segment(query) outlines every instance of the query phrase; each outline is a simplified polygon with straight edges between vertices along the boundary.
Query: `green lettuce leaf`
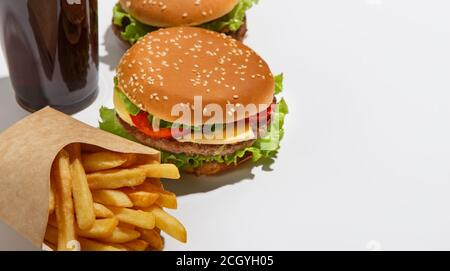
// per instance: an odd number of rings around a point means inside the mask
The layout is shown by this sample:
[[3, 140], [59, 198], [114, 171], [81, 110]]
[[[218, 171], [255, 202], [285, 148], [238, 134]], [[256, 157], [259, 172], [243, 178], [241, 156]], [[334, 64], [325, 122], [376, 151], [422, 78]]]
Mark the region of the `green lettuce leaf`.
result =
[[125, 107], [126, 111], [134, 116], [138, 115], [140, 111], [140, 108], [138, 107], [128, 99], [128, 98], [119, 88], [115, 87], [115, 91], [117, 92], [119, 98]]
[[228, 14], [216, 20], [207, 23], [202, 25], [201, 27], [215, 31], [219, 32], [224, 29], [228, 29], [232, 32], [235, 32], [243, 25], [246, 13], [246, 11], [253, 7], [253, 5], [258, 3], [260, 0], [241, 0], [239, 4]]
[[132, 44], [136, 43], [137, 41], [148, 33], [158, 29], [155, 27], [149, 26], [139, 22], [133, 17], [121, 8], [120, 4], [117, 4], [113, 10], [113, 23], [118, 26], [122, 28], [124, 27], [124, 22], [126, 21], [130, 23], [125, 26], [124, 30], [121, 34], [122, 38]]
[[284, 75], [282, 72], [281, 74], [274, 76], [275, 84], [275, 95], [277, 95], [282, 92], [283, 88], [283, 85]]
[[101, 119], [99, 123], [99, 128], [103, 130], [111, 133], [125, 138], [134, 141], [138, 141], [124, 129], [119, 120], [114, 109], [109, 109], [105, 107], [101, 107], [100, 110], [100, 117]]

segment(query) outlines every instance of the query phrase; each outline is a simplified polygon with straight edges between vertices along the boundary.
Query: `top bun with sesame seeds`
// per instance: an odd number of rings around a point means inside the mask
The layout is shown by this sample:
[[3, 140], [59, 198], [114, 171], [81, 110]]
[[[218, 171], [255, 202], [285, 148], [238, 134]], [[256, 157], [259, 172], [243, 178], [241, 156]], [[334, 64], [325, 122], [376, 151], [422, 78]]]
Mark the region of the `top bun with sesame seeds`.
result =
[[182, 26], [199, 25], [219, 18], [230, 12], [241, 0], [156, 0], [120, 0], [120, 4], [123, 9], [141, 22], [148, 25], [159, 27]]
[[[179, 116], [172, 115], [172, 109], [180, 105], [187, 105], [194, 116], [194, 97], [202, 97], [200, 112], [204, 112], [205, 106], [212, 104], [218, 105], [226, 115], [229, 104], [245, 106], [253, 104], [258, 108], [256, 114], [264, 111], [273, 103], [274, 95], [274, 79], [271, 71], [266, 62], [250, 48], [226, 35], [200, 28], [190, 27], [173, 27], [159, 30], [148, 34], [140, 40], [126, 52], [117, 68], [117, 86], [133, 104], [157, 118], [165, 121], [193, 125], [203, 125], [212, 117], [203, 115], [199, 123], [191, 119], [187, 122], [179, 121]], [[250, 117], [247, 113], [245, 116], [236, 116], [235, 121]], [[215, 123], [224, 123], [228, 122], [225, 116]]]

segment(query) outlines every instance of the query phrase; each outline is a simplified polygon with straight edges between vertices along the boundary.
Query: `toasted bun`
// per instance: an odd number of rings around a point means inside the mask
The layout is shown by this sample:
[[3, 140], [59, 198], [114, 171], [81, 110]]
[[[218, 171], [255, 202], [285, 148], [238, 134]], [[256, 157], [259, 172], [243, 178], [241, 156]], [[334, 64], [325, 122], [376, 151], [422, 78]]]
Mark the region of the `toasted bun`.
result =
[[[274, 94], [274, 81], [273, 76], [267, 64], [261, 57], [248, 47], [226, 35], [199, 28], [189, 27], [177, 27], [164, 29], [149, 33], [125, 53], [117, 69], [118, 86], [123, 92], [134, 104], [158, 118], [163, 120], [191, 125], [202, 125], [211, 118], [202, 113], [203, 109], [208, 105], [214, 104], [224, 111], [224, 116], [214, 123], [224, 123], [229, 122], [230, 115], [234, 115], [233, 121], [238, 121], [249, 116], [249, 114], [234, 114], [229, 111], [229, 104], [239, 106], [255, 105], [256, 113], [263, 111], [272, 103]], [[172, 108], [183, 108], [185, 112], [190, 110], [191, 120], [180, 120], [178, 116], [172, 114]], [[202, 97], [202, 108], [195, 108], [203, 117], [194, 121], [194, 100], [196, 96]]]
[[122, 8], [142, 23], [153, 26], [160, 27], [199, 25], [219, 18], [229, 13], [238, 4], [240, 0], [120, 0], [120, 4]]

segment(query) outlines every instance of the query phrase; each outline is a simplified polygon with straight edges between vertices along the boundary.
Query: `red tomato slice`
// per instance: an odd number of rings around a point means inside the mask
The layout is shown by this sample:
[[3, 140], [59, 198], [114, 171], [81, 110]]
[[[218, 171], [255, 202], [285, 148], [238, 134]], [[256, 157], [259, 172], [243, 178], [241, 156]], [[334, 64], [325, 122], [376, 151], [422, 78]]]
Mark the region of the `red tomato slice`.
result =
[[273, 104], [271, 104], [266, 110], [261, 112], [256, 115], [256, 118], [249, 117], [247, 120], [247, 122], [252, 124], [253, 125], [264, 125], [264, 123], [265, 121], [268, 125], [271, 120], [272, 113], [275, 105]]
[[149, 137], [157, 139], [169, 139], [173, 138], [171, 128], [161, 128], [160, 127], [158, 131], [153, 130], [153, 129], [148, 119], [148, 113], [143, 111], [142, 111], [137, 115], [136, 116], [130, 115], [130, 116], [133, 122], [137, 129]]

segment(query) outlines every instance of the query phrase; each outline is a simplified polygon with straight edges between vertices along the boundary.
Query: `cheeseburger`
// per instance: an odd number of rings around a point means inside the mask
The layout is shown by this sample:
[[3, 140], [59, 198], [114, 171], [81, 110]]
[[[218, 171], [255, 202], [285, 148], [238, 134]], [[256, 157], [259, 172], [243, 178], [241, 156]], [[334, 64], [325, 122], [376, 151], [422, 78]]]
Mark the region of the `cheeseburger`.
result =
[[161, 28], [179, 26], [197, 26], [230, 35], [236, 39], [243, 40], [247, 31], [246, 18], [246, 11], [252, 7], [258, 0], [155, 0], [120, 0], [113, 10], [113, 29], [115, 34], [124, 41], [130, 44], [133, 44], [146, 34]]
[[282, 90], [282, 76], [274, 76], [265, 61], [255, 52], [238, 41], [226, 35], [200, 28], [188, 27], [176, 27], [158, 30], [150, 33], [141, 39], [125, 53], [116, 70], [114, 97], [115, 109], [101, 108], [100, 113], [101, 117], [100, 128], [160, 150], [162, 162], [174, 164], [182, 170], [199, 175], [210, 175], [232, 168], [248, 160], [256, 161], [276, 155], [283, 135], [283, 122], [288, 110], [285, 100], [274, 97]]

